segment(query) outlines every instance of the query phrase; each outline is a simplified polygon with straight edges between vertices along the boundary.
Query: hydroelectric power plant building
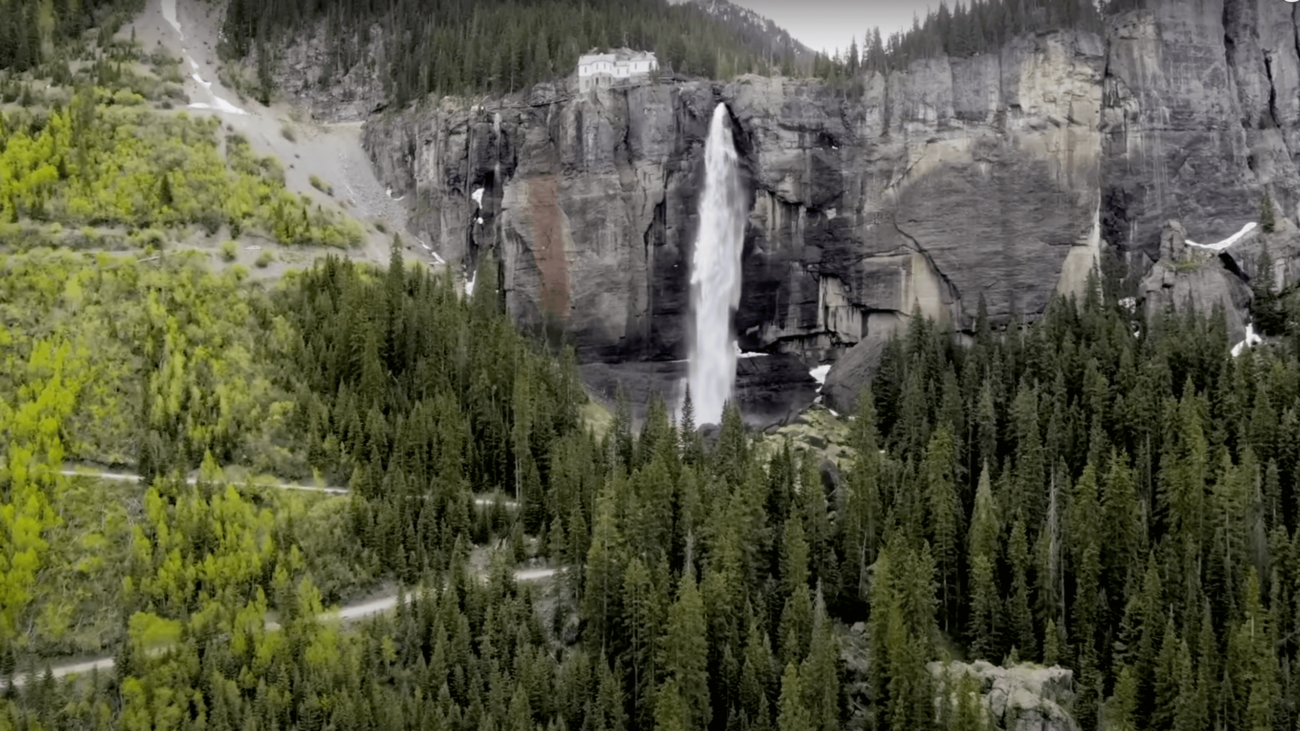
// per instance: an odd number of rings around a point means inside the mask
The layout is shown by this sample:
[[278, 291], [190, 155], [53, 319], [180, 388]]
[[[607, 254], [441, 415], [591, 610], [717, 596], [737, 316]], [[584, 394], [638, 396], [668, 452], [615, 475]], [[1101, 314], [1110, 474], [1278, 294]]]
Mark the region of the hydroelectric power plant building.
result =
[[606, 53], [590, 53], [581, 56], [578, 63], [579, 91], [585, 93], [596, 88], [611, 86], [620, 82], [645, 78], [659, 69], [655, 53], [646, 51], [634, 51], [625, 49], [616, 49]]

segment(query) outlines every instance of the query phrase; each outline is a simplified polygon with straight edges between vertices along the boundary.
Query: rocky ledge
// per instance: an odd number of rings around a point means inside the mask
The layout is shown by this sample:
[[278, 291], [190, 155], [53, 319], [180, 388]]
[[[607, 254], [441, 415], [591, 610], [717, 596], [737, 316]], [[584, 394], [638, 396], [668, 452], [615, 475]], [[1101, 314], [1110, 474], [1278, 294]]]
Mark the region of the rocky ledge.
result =
[[954, 689], [958, 680], [964, 675], [972, 676], [976, 681], [981, 702], [997, 729], [1008, 731], [1079, 731], [1079, 725], [1067, 710], [1074, 700], [1072, 671], [1066, 668], [1021, 664], [1005, 669], [982, 660], [969, 664], [958, 662], [945, 663], [931, 662], [926, 666], [941, 689]]

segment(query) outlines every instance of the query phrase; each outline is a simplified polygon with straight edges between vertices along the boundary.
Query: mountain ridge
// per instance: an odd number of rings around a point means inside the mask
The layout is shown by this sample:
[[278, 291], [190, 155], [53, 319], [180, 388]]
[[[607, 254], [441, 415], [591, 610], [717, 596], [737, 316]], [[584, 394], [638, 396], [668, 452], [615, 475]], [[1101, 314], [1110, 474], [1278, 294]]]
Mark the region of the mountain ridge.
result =
[[792, 55], [795, 63], [799, 68], [810, 69], [814, 58], [818, 52], [795, 39], [789, 32], [774, 21], [752, 10], [726, 0], [685, 0], [703, 8], [706, 12], [731, 26], [740, 34], [761, 37], [773, 50], [773, 55], [778, 57], [788, 50]]

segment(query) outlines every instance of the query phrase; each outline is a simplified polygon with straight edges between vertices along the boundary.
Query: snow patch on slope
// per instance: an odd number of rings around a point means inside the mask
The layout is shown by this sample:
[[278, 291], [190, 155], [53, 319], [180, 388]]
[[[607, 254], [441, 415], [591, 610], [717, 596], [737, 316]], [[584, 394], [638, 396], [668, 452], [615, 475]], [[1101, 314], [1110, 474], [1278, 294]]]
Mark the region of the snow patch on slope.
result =
[[[212, 90], [211, 83], [204, 80], [198, 73], [199, 65], [182, 47], [182, 53], [190, 65], [193, 72], [190, 76], [206, 90], [213, 100], [212, 104], [200, 102], [188, 104], [189, 108], [200, 109], [209, 109], [230, 114], [247, 115], [246, 111], [218, 96]], [[176, 0], [162, 0], [162, 13], [165, 19], [176, 31], [180, 40], [184, 43], [185, 37], [176, 13]]]
[[1249, 232], [1257, 226], [1256, 222], [1249, 222], [1242, 229], [1235, 234], [1214, 244], [1199, 244], [1189, 239], [1185, 239], [1186, 244], [1193, 247], [1221, 252], [1239, 241]]
[[810, 375], [816, 380], [819, 385], [818, 391], [820, 391], [820, 387], [824, 386], [826, 378], [831, 368], [831, 365], [822, 365], [810, 370]]

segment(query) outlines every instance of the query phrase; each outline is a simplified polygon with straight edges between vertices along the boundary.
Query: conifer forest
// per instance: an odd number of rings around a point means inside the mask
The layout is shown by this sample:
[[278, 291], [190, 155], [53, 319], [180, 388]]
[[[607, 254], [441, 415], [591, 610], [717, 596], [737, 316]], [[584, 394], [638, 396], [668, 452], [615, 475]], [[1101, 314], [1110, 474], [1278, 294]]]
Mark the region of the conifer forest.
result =
[[[1255, 325], [1268, 342], [1233, 354], [1224, 310], [1144, 312], [1119, 257], [1104, 256], [1080, 297], [1055, 296], [1041, 317], [992, 324], [982, 298], [973, 330], [962, 334], [917, 314], [889, 342], [852, 415], [811, 407], [839, 436], [806, 440], [786, 429], [748, 430], [733, 403], [715, 428], [699, 429], [690, 405], [651, 400], [638, 424], [625, 397], [607, 409], [585, 391], [574, 347], [517, 327], [507, 311], [499, 261], [483, 254], [468, 294], [450, 270], [412, 261], [396, 234], [385, 266], [350, 257], [372, 230], [287, 184], [285, 166], [216, 118], [178, 110], [181, 62], [113, 35], [142, 5], [131, 0], [0, 0], [0, 731], [71, 729], [247, 731], [976, 731], [996, 728], [971, 681], [936, 670], [951, 661], [1071, 671], [1070, 715], [1084, 731], [1291, 731], [1300, 727], [1300, 294], [1254, 279]], [[1100, 26], [1101, 10], [1085, 0], [990, 0], [941, 7], [901, 34], [866, 33], [862, 47], [797, 68], [795, 51], [662, 0], [396, 0], [392, 3], [229, 0], [223, 27], [228, 57], [262, 53], [314, 22], [336, 37], [337, 72], [352, 67], [373, 25], [387, 37], [385, 95], [397, 106], [428, 96], [507, 93], [563, 75], [592, 47], [657, 48], [664, 69], [707, 78], [751, 72], [819, 77], [832, 85], [934, 56], [980, 54], [1023, 32]], [[282, 252], [321, 246], [324, 255], [271, 279], [178, 242], [220, 232]], [[393, 594], [392, 611], [348, 618], [339, 608]], [[105, 659], [92, 670], [55, 674], [56, 667]]]

